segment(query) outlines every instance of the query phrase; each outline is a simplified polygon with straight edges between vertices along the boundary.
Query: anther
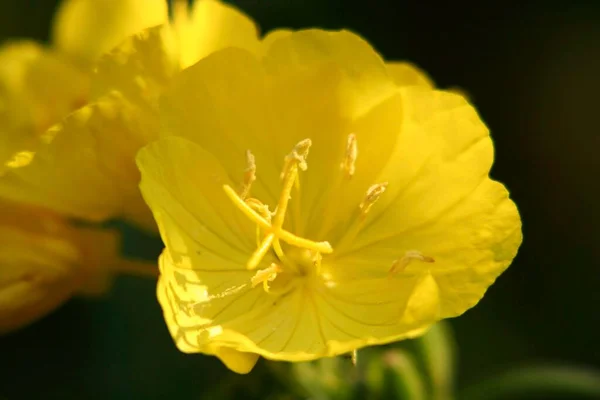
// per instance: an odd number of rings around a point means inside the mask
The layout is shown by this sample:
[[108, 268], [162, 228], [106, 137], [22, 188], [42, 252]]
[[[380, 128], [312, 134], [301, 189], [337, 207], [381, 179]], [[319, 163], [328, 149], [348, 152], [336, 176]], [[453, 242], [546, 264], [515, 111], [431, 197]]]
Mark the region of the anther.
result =
[[433, 263], [435, 262], [434, 258], [424, 255], [420, 252], [415, 250], [411, 250], [406, 252], [402, 258], [394, 260], [390, 269], [389, 272], [390, 275], [404, 271], [411, 261], [416, 260], [427, 263]]
[[284, 160], [284, 167], [279, 178], [284, 179], [288, 175], [290, 167], [296, 164], [301, 171], [306, 171], [307, 167], [306, 159], [308, 155], [312, 142], [309, 138], [302, 140], [296, 144], [291, 153], [286, 156]]
[[374, 184], [368, 188], [364, 200], [360, 203], [359, 207], [363, 215], [366, 215], [370, 210], [373, 205], [379, 200], [380, 196], [384, 193], [388, 185], [387, 181], [382, 183]]
[[244, 172], [244, 178], [242, 186], [239, 195], [241, 199], [245, 199], [249, 195], [252, 184], [256, 179], [256, 165], [255, 158], [251, 151], [247, 149], [246, 154], [246, 168]]
[[356, 170], [356, 166], [355, 165], [358, 153], [358, 149], [357, 144], [356, 135], [353, 133], [348, 135], [346, 146], [345, 156], [344, 161], [340, 164], [340, 168], [345, 171], [348, 178], [351, 178], [354, 174]]
[[269, 292], [270, 289], [269, 284], [270, 282], [274, 281], [278, 274], [282, 272], [282, 268], [278, 264], [272, 263], [269, 267], [264, 269], [258, 270], [255, 274], [251, 279], [251, 284], [253, 288], [262, 282], [265, 292]]
[[281, 175], [281, 179], [283, 180], [283, 186], [277, 206], [273, 221], [273, 225], [280, 228], [282, 227], [290, 198], [292, 189], [298, 178], [298, 167], [303, 171], [307, 170], [306, 158], [308, 154], [312, 141], [307, 138], [297, 143], [291, 152], [284, 158], [284, 168]]

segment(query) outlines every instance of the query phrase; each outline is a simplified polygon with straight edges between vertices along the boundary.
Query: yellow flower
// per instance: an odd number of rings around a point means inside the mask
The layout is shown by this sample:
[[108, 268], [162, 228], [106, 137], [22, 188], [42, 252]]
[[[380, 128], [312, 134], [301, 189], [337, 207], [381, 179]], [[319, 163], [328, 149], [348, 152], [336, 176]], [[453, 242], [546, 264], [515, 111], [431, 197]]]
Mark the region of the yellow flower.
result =
[[40, 135], [72, 111], [84, 105], [90, 96], [89, 80], [90, 66], [101, 53], [119, 43], [126, 37], [144, 28], [165, 22], [167, 15], [167, 8], [164, 0], [114, 0], [106, 1], [84, 0], [67, 0], [62, 3], [53, 26], [54, 35], [53, 46], [48, 48], [29, 40], [14, 41], [0, 47], [0, 174], [8, 167], [20, 167], [30, 162], [37, 147]]
[[[92, 65], [102, 53], [137, 31], [166, 21], [167, 7], [165, 0], [67, 0], [61, 4], [54, 26], [53, 47], [48, 49], [31, 41], [17, 41], [0, 47], [0, 175], [6, 172], [0, 179], [6, 186], [0, 200], [0, 333], [18, 328], [48, 313], [76, 293], [101, 294], [108, 288], [113, 273], [155, 274], [155, 268], [117, 257], [118, 237], [116, 232], [96, 227], [83, 227], [72, 224], [64, 215], [40, 208], [5, 200], [10, 199], [52, 208], [59, 212], [63, 209], [51, 205], [72, 202], [82, 206], [96, 197], [110, 206], [118, 201], [110, 192], [102, 193], [103, 186], [97, 184], [92, 192], [79, 191], [85, 195], [79, 198], [72, 192], [67, 194], [67, 200], [54, 193], [65, 187], [64, 181], [54, 180], [57, 175], [69, 175], [65, 167], [80, 168], [79, 174], [70, 184], [85, 187], [87, 183], [100, 181], [99, 172], [80, 160], [95, 161], [91, 145], [107, 145], [99, 140], [92, 144], [89, 137], [76, 136], [71, 144], [62, 137], [56, 138], [61, 125], [55, 125], [74, 110], [84, 105], [90, 98], [90, 80]], [[76, 119], [80, 122], [90, 113], [86, 111]], [[111, 160], [119, 161], [118, 154]], [[53, 187], [49, 193], [44, 190]]]
[[[96, 62], [92, 76], [90, 102], [41, 135], [43, 146], [37, 150], [32, 161], [29, 153], [19, 153], [17, 159], [26, 158], [28, 162], [20, 162], [0, 180], [0, 196], [11, 200], [49, 208], [62, 214], [94, 222], [123, 217], [147, 229], [156, 230], [156, 225], [139, 192], [139, 172], [135, 164], [135, 155], [140, 148], [158, 136], [158, 99], [173, 77], [183, 68], [218, 49], [235, 46], [256, 52], [260, 44], [254, 23], [240, 12], [218, 1], [198, 0], [190, 10], [182, 1], [175, 2], [172, 22], [137, 32]], [[70, 0], [59, 14], [55, 36], [58, 48], [89, 59], [108, 49], [116, 38], [145, 26], [149, 20], [157, 21], [166, 16], [166, 1], [122, 0], [106, 1]], [[100, 16], [111, 15], [116, 9], [122, 12], [119, 18], [113, 18], [109, 35], [100, 36], [94, 32], [102, 32], [105, 18]], [[76, 34], [85, 27], [91, 31]], [[131, 18], [139, 15], [140, 19]]]
[[365, 346], [391, 342], [419, 335], [436, 321], [461, 314], [479, 301], [487, 288], [511, 262], [521, 241], [520, 217], [504, 186], [488, 178], [494, 152], [488, 131], [472, 106], [459, 95], [433, 89], [427, 77], [406, 64], [386, 65], [367, 43], [352, 33], [311, 30], [294, 33], [278, 31], [265, 39], [264, 58], [239, 49], [225, 49], [204, 59], [177, 76], [161, 102], [161, 139], [140, 150], [141, 190], [155, 216], [166, 247], [160, 259], [161, 276], [157, 292], [170, 331], [180, 351], [215, 354], [236, 372], [249, 372], [259, 356], [274, 360], [301, 361], [347, 353]]
[[0, 334], [19, 328], [32, 322], [58, 307], [75, 293], [90, 294], [98, 294], [104, 291], [109, 283], [108, 268], [117, 265], [118, 235], [115, 231], [75, 227], [69, 224], [61, 217], [47, 211], [3, 201], [0, 201]]

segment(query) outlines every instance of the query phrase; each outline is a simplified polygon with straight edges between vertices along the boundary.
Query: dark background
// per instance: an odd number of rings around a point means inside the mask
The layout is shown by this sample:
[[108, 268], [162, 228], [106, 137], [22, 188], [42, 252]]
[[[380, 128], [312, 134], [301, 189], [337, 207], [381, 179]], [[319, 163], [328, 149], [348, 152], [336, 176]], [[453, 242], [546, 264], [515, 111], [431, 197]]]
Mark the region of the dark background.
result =
[[[459, 386], [464, 386], [496, 372], [532, 362], [563, 362], [600, 368], [600, 349], [597, 342], [600, 324], [600, 247], [597, 243], [600, 202], [600, 133], [598, 125], [600, 110], [600, 6], [567, 1], [518, 4], [487, 2], [464, 5], [422, 1], [264, 0], [241, 0], [233, 2], [253, 17], [265, 32], [276, 27], [350, 29], [364, 36], [387, 60], [410, 60], [425, 69], [440, 87], [458, 87], [466, 91], [493, 133], [497, 158], [491, 174], [509, 188], [523, 219], [524, 242], [514, 263], [498, 280], [478, 306], [452, 322], [460, 348]], [[232, 377], [218, 361], [204, 356], [179, 354], [170, 340], [154, 297], [154, 283], [121, 277], [105, 301], [74, 300], [33, 326], [0, 339], [0, 399], [59, 398], [211, 398], [203, 391], [206, 384]], [[0, 0], [0, 39], [27, 37], [46, 40], [55, 0]], [[156, 256], [159, 243], [131, 232], [127, 239], [129, 248], [138, 255]], [[263, 385], [260, 367], [255, 377], [256, 385]]]

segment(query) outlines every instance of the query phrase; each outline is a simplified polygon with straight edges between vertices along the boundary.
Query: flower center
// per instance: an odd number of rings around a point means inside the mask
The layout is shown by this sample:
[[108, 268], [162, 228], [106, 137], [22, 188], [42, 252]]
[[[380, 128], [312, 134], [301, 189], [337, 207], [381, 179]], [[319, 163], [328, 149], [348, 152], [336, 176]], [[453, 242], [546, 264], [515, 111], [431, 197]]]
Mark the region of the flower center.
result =
[[[272, 263], [268, 268], [258, 269], [250, 281], [252, 287], [262, 284], [265, 291], [269, 292], [271, 283], [283, 272], [299, 278], [320, 275], [322, 255], [332, 253], [333, 249], [327, 241], [318, 242], [295, 235], [283, 228], [288, 205], [294, 189], [299, 190], [299, 172], [308, 169], [306, 160], [312, 143], [310, 139], [304, 139], [296, 144], [292, 151], [284, 158], [284, 166], [280, 176], [282, 183], [282, 190], [275, 211], [271, 212], [268, 206], [255, 198], [249, 197], [252, 184], [256, 179], [256, 163], [254, 155], [248, 150], [246, 154], [246, 167], [241, 188], [237, 192], [229, 185], [223, 185], [224, 191], [234, 204], [238, 208], [251, 220], [256, 224], [256, 235], [257, 247], [246, 263], [247, 270], [256, 270], [271, 248], [278, 258], [278, 262]], [[387, 188], [387, 182], [375, 184], [368, 188], [364, 200], [359, 204], [360, 216], [351, 226], [341, 242], [352, 241], [363, 226], [368, 213]], [[355, 163], [358, 152], [355, 134], [350, 134], [347, 141], [345, 159], [339, 166], [348, 179], [355, 174]], [[425, 262], [434, 262], [431, 257], [423, 256], [419, 251], [410, 250], [400, 259], [393, 260], [389, 275], [395, 274], [401, 271], [413, 260], [419, 260]], [[282, 247], [282, 241], [289, 247], [286, 254]]]
[[[298, 182], [299, 170], [307, 170], [306, 158], [312, 143], [310, 139], [304, 139], [295, 146], [291, 153], [284, 158], [284, 166], [280, 176], [282, 180], [282, 189], [277, 206], [274, 212], [269, 211], [269, 207], [257, 199], [248, 197], [252, 183], [256, 178], [256, 169], [255, 158], [249, 150], [246, 155], [247, 165], [241, 190], [237, 193], [228, 185], [223, 186], [225, 193], [244, 214], [257, 224], [257, 248], [249, 259], [246, 265], [247, 269], [252, 270], [256, 269], [269, 250], [273, 249], [281, 264], [273, 263], [268, 267], [257, 271], [251, 280], [253, 287], [262, 283], [265, 291], [269, 291], [269, 285], [282, 271], [291, 272], [301, 276], [306, 276], [315, 267], [319, 267], [322, 253], [332, 253], [333, 249], [327, 241], [319, 242], [297, 236], [282, 228], [293, 188], [299, 188]], [[285, 242], [292, 247], [292, 259], [288, 258], [282, 247], [281, 242]]]

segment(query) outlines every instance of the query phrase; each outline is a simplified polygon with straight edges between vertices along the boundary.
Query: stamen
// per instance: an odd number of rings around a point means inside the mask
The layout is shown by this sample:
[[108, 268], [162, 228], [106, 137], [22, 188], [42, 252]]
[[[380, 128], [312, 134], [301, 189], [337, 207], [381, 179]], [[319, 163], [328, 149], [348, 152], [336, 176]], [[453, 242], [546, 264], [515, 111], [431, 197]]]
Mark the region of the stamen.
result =
[[379, 200], [380, 197], [386, 190], [388, 183], [386, 182], [381, 183], [375, 184], [369, 187], [366, 193], [364, 200], [360, 203], [359, 207], [363, 215], [366, 215], [370, 210], [373, 205]]
[[336, 244], [336, 248], [344, 250], [347, 245], [351, 244], [363, 227], [366, 222], [366, 217], [372, 206], [376, 203], [387, 188], [388, 182], [384, 182], [382, 183], [374, 184], [368, 188], [364, 199], [359, 205], [358, 216], [352, 220], [345, 234], [340, 241]]
[[354, 175], [356, 168], [355, 164], [357, 159], [358, 151], [356, 136], [354, 133], [348, 135], [346, 147], [345, 157], [344, 161], [340, 164], [340, 168], [346, 172], [346, 177], [350, 178]]
[[247, 269], [252, 270], [256, 268], [262, 260], [271, 246], [275, 237], [274, 233], [269, 233], [263, 240], [247, 262]]
[[253, 288], [262, 282], [265, 292], [269, 292], [270, 288], [268, 283], [274, 281], [278, 274], [282, 272], [282, 268], [278, 264], [272, 263], [269, 267], [261, 270], [258, 270], [255, 275], [251, 279], [251, 284]]
[[[244, 201], [250, 208], [256, 212], [267, 221], [270, 223], [271, 221], [272, 214], [269, 210], [268, 205], [263, 204], [260, 200], [253, 198], [249, 198]], [[261, 230], [260, 225], [256, 224], [256, 238], [257, 248], [261, 245], [262, 238], [261, 237]]]
[[254, 155], [252, 154], [250, 150], [246, 150], [246, 168], [244, 172], [244, 180], [239, 194], [240, 198], [244, 200], [249, 195], [252, 183], [256, 180], [256, 164]]
[[224, 185], [223, 188], [226, 194], [241, 211], [254, 222], [267, 232], [272, 232], [281, 240], [291, 245], [298, 247], [305, 248], [327, 254], [332, 253], [333, 249], [327, 241], [317, 242], [302, 238], [291, 233], [283, 229], [276, 229], [267, 221], [255, 211], [245, 202], [240, 199], [235, 191], [228, 185]]
[[274, 226], [281, 228], [284, 220], [288, 204], [291, 197], [291, 192], [298, 177], [298, 168], [304, 171], [307, 169], [306, 158], [312, 143], [310, 139], [304, 139], [295, 146], [291, 153], [286, 156], [284, 160], [285, 164], [282, 173], [281, 178], [283, 181], [283, 188], [279, 200], [273, 222]]
[[400, 272], [404, 271], [411, 261], [416, 260], [427, 263], [433, 263], [435, 262], [434, 258], [424, 255], [420, 252], [415, 250], [411, 250], [406, 252], [402, 258], [394, 260], [391, 267], [389, 271], [389, 275], [393, 275]]
[[[268, 251], [272, 246], [279, 259], [286, 264], [289, 263], [278, 240], [282, 240], [293, 246], [304, 248], [320, 253], [330, 253], [334, 250], [328, 242], [316, 242], [299, 237], [283, 229], [283, 225], [291, 193], [298, 181], [298, 170], [307, 170], [306, 158], [312, 143], [310, 139], [304, 139], [297, 144], [284, 160], [284, 167], [281, 176], [283, 180], [283, 186], [275, 212], [271, 213], [266, 205], [254, 198], [245, 198], [249, 193], [251, 184], [256, 178], [256, 167], [255, 158], [249, 150], [246, 154], [247, 166], [243, 187], [239, 195], [228, 185], [224, 185], [223, 188], [226, 194], [241, 211], [252, 221], [257, 224], [257, 248], [250, 258], [247, 263], [247, 269], [251, 270], [256, 269]], [[266, 236], [260, 241], [261, 228]], [[255, 277], [259, 277], [259, 272], [267, 270], [260, 270]], [[267, 285], [264, 290], [269, 290]]]
[[358, 358], [357, 350], [355, 349], [354, 349], [351, 354], [351, 358], [353, 366], [355, 367], [357, 366]]

